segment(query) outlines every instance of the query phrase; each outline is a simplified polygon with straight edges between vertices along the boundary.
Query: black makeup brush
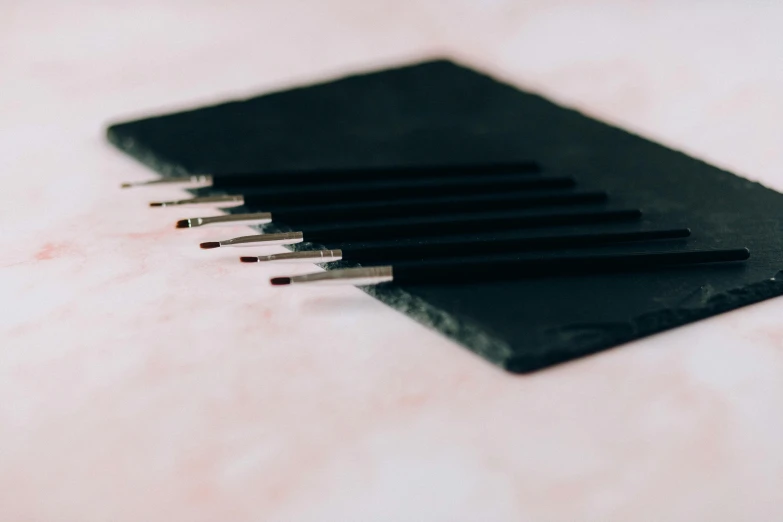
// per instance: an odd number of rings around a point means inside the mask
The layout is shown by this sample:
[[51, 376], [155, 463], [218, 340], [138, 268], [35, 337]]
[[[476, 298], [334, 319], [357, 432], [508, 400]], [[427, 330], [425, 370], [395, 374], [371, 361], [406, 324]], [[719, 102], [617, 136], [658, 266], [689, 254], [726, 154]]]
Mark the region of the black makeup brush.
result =
[[604, 203], [608, 197], [607, 193], [601, 191], [583, 192], [556, 192], [536, 193], [514, 191], [516, 192], [425, 198], [416, 198], [400, 200], [385, 200], [376, 202], [299, 206], [268, 204], [264, 212], [246, 213], [184, 219], [176, 223], [176, 228], [189, 228], [218, 225], [258, 225], [273, 222], [284, 223], [288, 225], [311, 224], [321, 224], [337, 221], [343, 222], [360, 221], [372, 218], [422, 217], [459, 212], [471, 213], [484, 211], [519, 210], [527, 208], [560, 207], [574, 205]]
[[272, 285], [310, 284], [338, 284], [371, 285], [389, 282], [404, 284], [450, 284], [498, 281], [535, 277], [575, 275], [606, 272], [617, 272], [635, 270], [646, 270], [697, 264], [745, 261], [751, 256], [746, 248], [735, 249], [686, 251], [538, 258], [507, 257], [481, 260], [461, 259], [457, 260], [405, 262], [389, 265], [332, 270], [289, 277], [275, 277], [270, 280]]
[[534, 251], [592, 247], [606, 245], [685, 238], [690, 237], [690, 230], [686, 228], [620, 232], [606, 232], [509, 238], [498, 238], [442, 240], [419, 244], [386, 245], [382, 246], [366, 245], [347, 246], [339, 249], [317, 250], [308, 250], [256, 256], [243, 256], [239, 258], [244, 263], [261, 262], [300, 262], [323, 263], [341, 260], [363, 263], [391, 262], [435, 258], [484, 256], [494, 254], [508, 254]]
[[604, 223], [615, 223], [639, 220], [643, 212], [637, 209], [622, 209], [620, 210], [598, 210], [575, 212], [540, 213], [518, 212], [445, 215], [430, 218], [369, 221], [360, 223], [319, 225], [303, 227], [298, 231], [279, 234], [262, 234], [240, 237], [222, 241], [201, 243], [201, 248], [209, 249], [224, 246], [257, 246], [277, 244], [290, 244], [305, 241], [316, 243], [323, 243], [404, 238], [461, 233], [481, 233], [489, 231], [510, 231], [527, 228]]
[[163, 185], [180, 185], [187, 188], [206, 187], [210, 186], [216, 189], [223, 189], [260, 186], [264, 187], [294, 185], [305, 183], [317, 183], [326, 180], [335, 183], [344, 183], [373, 180], [441, 179], [500, 174], [534, 174], [540, 172], [540, 166], [531, 160], [530, 161], [494, 162], [482, 164], [422, 165], [384, 167], [369, 166], [340, 169], [331, 168], [325, 169], [309, 169], [261, 170], [249, 172], [202, 174], [167, 177], [149, 181], [121, 184], [122, 188]]
[[245, 188], [235, 194], [198, 197], [181, 200], [149, 203], [153, 207], [159, 207], [208, 204], [213, 205], [243, 205], [256, 208], [265, 208], [271, 204], [294, 204], [299, 205], [324, 203], [383, 201], [397, 198], [455, 196], [485, 193], [496, 193], [506, 191], [525, 191], [568, 188], [574, 186], [575, 180], [569, 177], [536, 177], [508, 174], [457, 178], [444, 183], [444, 180], [422, 179], [361, 182], [338, 184], [330, 182], [292, 186], [264, 188]]

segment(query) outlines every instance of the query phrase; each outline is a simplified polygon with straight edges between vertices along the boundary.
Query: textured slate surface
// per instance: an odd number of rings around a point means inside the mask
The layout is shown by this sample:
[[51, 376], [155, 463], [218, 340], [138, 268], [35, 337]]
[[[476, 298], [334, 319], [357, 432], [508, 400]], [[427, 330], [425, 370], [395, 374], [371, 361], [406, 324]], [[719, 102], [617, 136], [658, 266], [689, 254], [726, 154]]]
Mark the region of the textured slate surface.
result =
[[[515, 372], [533, 371], [783, 293], [783, 195], [712, 166], [554, 104], [447, 61], [437, 61], [195, 110], [115, 125], [107, 130], [112, 143], [162, 174], [247, 171], [269, 168], [312, 168], [492, 160], [533, 159], [542, 163], [548, 175], [575, 175], [580, 189], [605, 188], [612, 193], [610, 207], [639, 205], [646, 213], [642, 226], [686, 225], [694, 229], [689, 248], [748, 247], [753, 257], [743, 265], [683, 268], [656, 272], [552, 278], [501, 283], [446, 286], [410, 286], [384, 285], [364, 289], [380, 300], [433, 327], [495, 363]], [[640, 250], [632, 246], [600, 251]], [[682, 244], [667, 243], [654, 248], [671, 248]]]

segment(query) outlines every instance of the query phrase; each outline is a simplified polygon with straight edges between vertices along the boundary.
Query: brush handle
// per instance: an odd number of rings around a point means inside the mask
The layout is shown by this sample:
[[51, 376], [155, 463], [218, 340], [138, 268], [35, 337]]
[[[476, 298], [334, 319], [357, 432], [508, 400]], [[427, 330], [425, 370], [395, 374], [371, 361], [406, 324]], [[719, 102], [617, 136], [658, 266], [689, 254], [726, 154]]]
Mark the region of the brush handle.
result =
[[407, 200], [389, 200], [367, 203], [335, 205], [318, 205], [299, 207], [290, 207], [275, 211], [275, 204], [270, 207], [274, 221], [294, 225], [306, 223], [315, 224], [336, 221], [358, 221], [370, 218], [387, 218], [421, 216], [432, 216], [446, 213], [520, 209], [538, 207], [575, 205], [601, 203], [607, 200], [608, 196], [606, 192], [557, 192], [541, 194], [532, 194], [528, 192], [510, 192], [512, 193], [486, 194], [432, 198], [419, 198]]
[[576, 182], [570, 177], [533, 177], [522, 175], [504, 175], [502, 176], [483, 176], [475, 178], [460, 178], [445, 183], [441, 180], [412, 180], [342, 184], [324, 183], [326, 184], [244, 191], [245, 206], [261, 208], [268, 204], [281, 204], [288, 203], [307, 204], [329, 202], [376, 201], [398, 198], [453, 195], [463, 195], [509, 191], [553, 189], [572, 187]]
[[611, 232], [499, 239], [461, 240], [438, 241], [421, 244], [394, 246], [361, 246], [341, 248], [343, 260], [364, 263], [389, 263], [401, 261], [445, 257], [465, 257], [496, 254], [507, 254], [568, 248], [583, 248], [595, 246], [635, 242], [685, 238], [691, 234], [688, 228], [675, 228], [671, 229], [624, 232]]
[[607, 222], [623, 222], [639, 220], [642, 214], [639, 209], [625, 209], [541, 214], [519, 213], [496, 213], [447, 215], [417, 220], [388, 220], [358, 224], [301, 227], [305, 241], [320, 243], [325, 243], [417, 237], [451, 234], [509, 230], [537, 227], [567, 225], [580, 225]]
[[212, 173], [213, 187], [218, 188], [265, 187], [317, 183], [327, 180], [331, 183], [337, 183], [386, 180], [423, 179], [427, 178], [436, 179], [481, 176], [496, 174], [532, 174], [540, 172], [541, 168], [537, 163], [530, 161], [517, 161], [480, 164], [380, 167], [372, 167], [337, 169], [284, 170], [237, 173]]
[[651, 269], [675, 266], [709, 263], [744, 261], [751, 256], [746, 248], [734, 249], [645, 253], [535, 259], [505, 258], [479, 261], [461, 260], [445, 262], [412, 262], [393, 265], [393, 279], [395, 283], [406, 284], [430, 284], [480, 282], [548, 276], [555, 276]]

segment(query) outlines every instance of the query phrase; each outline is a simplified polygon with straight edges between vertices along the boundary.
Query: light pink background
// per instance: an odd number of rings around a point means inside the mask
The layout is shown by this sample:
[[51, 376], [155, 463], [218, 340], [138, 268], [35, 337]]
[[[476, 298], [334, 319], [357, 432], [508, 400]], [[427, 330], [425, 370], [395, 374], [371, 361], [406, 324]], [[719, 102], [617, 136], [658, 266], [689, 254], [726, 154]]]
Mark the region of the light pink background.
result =
[[559, 101], [783, 190], [783, 5], [777, 2], [447, 1], [109, 1], [0, 1], [0, 222], [3, 244], [0, 254], [0, 521], [474, 521], [783, 520], [783, 300], [773, 300], [528, 377], [508, 376], [462, 348], [352, 288], [269, 288], [267, 278], [285, 269], [238, 265], [235, 251], [199, 251], [197, 242], [241, 235], [249, 229], [175, 231], [173, 222], [200, 211], [144, 208], [150, 199], [181, 196], [175, 189], [119, 191], [119, 182], [152, 178], [150, 172], [105, 144], [102, 130], [108, 121], [169, 111], [431, 55], [447, 54]]

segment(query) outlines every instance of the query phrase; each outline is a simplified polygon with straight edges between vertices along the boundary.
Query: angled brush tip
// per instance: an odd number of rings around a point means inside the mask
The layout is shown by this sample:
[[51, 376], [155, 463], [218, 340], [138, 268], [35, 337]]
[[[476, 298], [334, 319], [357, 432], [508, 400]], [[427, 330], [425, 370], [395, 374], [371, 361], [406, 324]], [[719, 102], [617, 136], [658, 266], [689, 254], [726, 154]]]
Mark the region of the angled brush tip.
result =
[[218, 242], [205, 242], [200, 244], [200, 248], [205, 249], [211, 249], [220, 247], [220, 243]]
[[148, 204], [150, 205], [148, 206], [153, 207], [162, 207], [165, 205], [161, 202], [152, 202]]
[[290, 285], [291, 281], [291, 277], [275, 277], [270, 279], [270, 283], [274, 286], [277, 286]]
[[176, 222], [176, 228], [190, 228], [190, 220], [187, 219], [183, 219]]
[[257, 256], [240, 256], [240, 261], [244, 263], [251, 263], [258, 262], [259, 260]]
[[126, 188], [130, 188], [134, 185], [131, 183], [122, 183], [120, 187], [124, 189]]

